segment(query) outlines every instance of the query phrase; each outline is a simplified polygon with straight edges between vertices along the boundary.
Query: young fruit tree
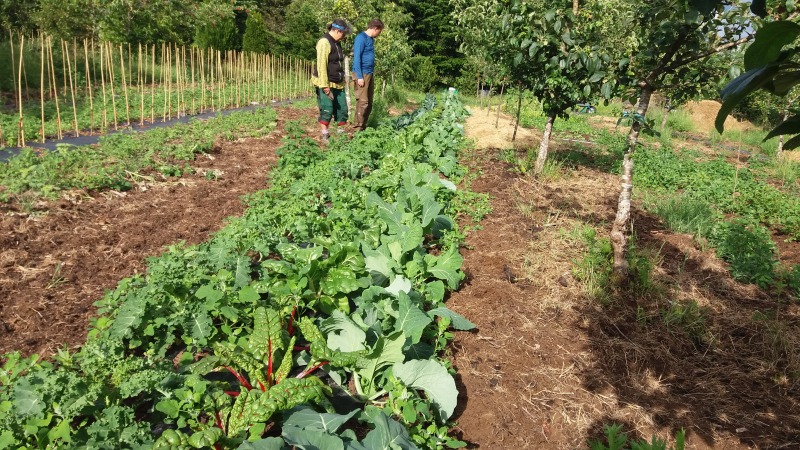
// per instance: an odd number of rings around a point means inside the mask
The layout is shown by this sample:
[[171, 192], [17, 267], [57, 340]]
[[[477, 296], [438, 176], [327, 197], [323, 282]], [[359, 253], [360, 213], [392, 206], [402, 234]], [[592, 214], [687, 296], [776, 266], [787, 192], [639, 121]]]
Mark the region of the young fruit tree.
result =
[[[630, 220], [633, 168], [632, 156], [637, 144], [640, 130], [652, 127], [646, 118], [652, 95], [656, 92], [668, 87], [674, 92], [678, 89], [697, 89], [695, 83], [675, 82], [690, 70], [693, 65], [702, 65], [712, 56], [736, 47], [753, 38], [749, 33], [753, 16], [747, 12], [747, 7], [757, 12], [763, 5], [758, 0], [751, 3], [739, 0], [654, 0], [637, 4], [634, 17], [638, 20], [631, 38], [636, 40], [635, 51], [632, 55], [629, 72], [632, 76], [628, 82], [635, 88], [638, 95], [621, 170], [621, 188], [616, 215], [611, 234], [614, 258], [613, 269], [615, 282], [622, 284], [628, 279], [629, 267], [627, 259], [628, 229]], [[726, 75], [723, 71], [715, 79], [721, 79]]]
[[607, 68], [612, 58], [591, 38], [592, 26], [591, 22], [577, 24], [570, 4], [564, 3], [561, 8], [546, 9], [543, 5], [527, 1], [513, 0], [504, 2], [489, 1], [488, 5], [494, 5], [499, 22], [490, 27], [491, 33], [483, 33], [484, 39], [473, 44], [492, 61], [500, 65], [508, 76], [511, 84], [519, 84], [521, 88], [529, 90], [542, 104], [544, 113], [547, 118], [536, 162], [536, 173], [541, 173], [547, 156], [553, 125], [557, 117], [567, 117], [570, 110], [575, 104], [600, 95], [608, 99], [612, 94], [615, 83]]

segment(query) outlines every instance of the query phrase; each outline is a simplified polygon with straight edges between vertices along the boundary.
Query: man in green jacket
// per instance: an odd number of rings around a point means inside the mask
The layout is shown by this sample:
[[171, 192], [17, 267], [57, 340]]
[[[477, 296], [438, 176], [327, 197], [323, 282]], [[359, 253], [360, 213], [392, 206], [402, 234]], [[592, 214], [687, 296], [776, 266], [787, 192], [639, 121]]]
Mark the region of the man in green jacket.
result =
[[340, 42], [351, 30], [347, 22], [341, 19], [336, 19], [328, 27], [328, 32], [316, 43], [316, 64], [312, 73], [312, 83], [315, 87], [320, 112], [318, 120], [321, 126], [323, 142], [329, 139], [329, 126], [332, 121], [336, 121], [340, 131], [343, 131], [348, 118], [348, 109], [345, 92], [345, 84], [344, 55]]

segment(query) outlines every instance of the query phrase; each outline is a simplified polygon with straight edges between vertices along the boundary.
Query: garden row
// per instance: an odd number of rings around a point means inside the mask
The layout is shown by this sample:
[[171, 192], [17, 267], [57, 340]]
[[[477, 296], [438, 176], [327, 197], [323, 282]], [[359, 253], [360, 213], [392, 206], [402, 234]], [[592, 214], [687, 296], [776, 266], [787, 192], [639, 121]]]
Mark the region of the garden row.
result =
[[249, 197], [245, 215], [233, 220], [207, 243], [189, 247], [178, 244], [151, 261], [146, 275], [125, 279], [102, 300], [85, 345], [76, 353], [60, 352], [51, 363], [10, 353], [0, 374], [0, 447], [150, 448], [210, 448], [273, 449], [292, 448], [348, 449], [457, 447], [466, 445], [448, 436], [448, 421], [455, 410], [458, 393], [447, 362], [440, 356], [454, 329], [467, 330], [475, 326], [443, 305], [447, 292], [457, 288], [463, 276], [458, 248], [464, 236], [452, 218], [466, 208], [468, 192], [455, 188], [463, 173], [455, 157], [462, 143], [464, 108], [452, 95], [438, 105], [431, 96], [418, 111], [379, 128], [332, 141], [325, 153], [298, 128], [290, 128], [268, 188]]
[[210, 152], [217, 139], [232, 140], [244, 137], [262, 137], [273, 131], [276, 125], [276, 112], [270, 108], [260, 108], [251, 111], [235, 112], [225, 116], [220, 115], [205, 121], [192, 119], [189, 123], [154, 129], [139, 133], [119, 133], [100, 137], [98, 145], [77, 147], [61, 145], [54, 151], [38, 155], [31, 148], [25, 148], [5, 164], [0, 164], [0, 201], [7, 202], [13, 200], [22, 205], [33, 203], [40, 198], [53, 199], [65, 190], [72, 189], [101, 190], [106, 189], [126, 190], [147, 171], [156, 171], [166, 176], [178, 176], [193, 169], [186, 162], [193, 160], [197, 154]]

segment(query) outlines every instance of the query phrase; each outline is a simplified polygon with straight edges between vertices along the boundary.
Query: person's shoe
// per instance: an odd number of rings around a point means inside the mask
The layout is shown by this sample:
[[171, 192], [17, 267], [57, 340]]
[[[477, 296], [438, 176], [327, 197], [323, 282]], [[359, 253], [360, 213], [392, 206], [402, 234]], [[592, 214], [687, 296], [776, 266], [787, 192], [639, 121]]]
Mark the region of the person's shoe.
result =
[[328, 133], [324, 133], [321, 138], [321, 142], [323, 145], [327, 145], [329, 143], [330, 139], [330, 134]]

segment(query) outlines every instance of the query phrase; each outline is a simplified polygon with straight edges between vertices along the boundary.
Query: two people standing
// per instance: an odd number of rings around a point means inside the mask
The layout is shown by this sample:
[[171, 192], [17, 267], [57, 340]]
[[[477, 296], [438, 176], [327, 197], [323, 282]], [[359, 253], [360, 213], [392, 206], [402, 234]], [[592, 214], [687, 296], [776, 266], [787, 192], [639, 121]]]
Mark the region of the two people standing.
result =
[[[348, 118], [348, 106], [344, 90], [346, 81], [344, 66], [344, 55], [340, 42], [351, 30], [349, 24], [341, 19], [336, 19], [328, 27], [328, 32], [316, 43], [316, 64], [312, 73], [312, 83], [315, 88], [320, 114], [318, 120], [321, 126], [323, 142], [329, 139], [329, 128], [332, 121], [337, 121], [338, 130], [343, 131]], [[373, 76], [374, 66], [374, 38], [380, 34], [384, 27], [382, 22], [376, 19], [369, 22], [367, 29], [356, 37], [354, 47], [354, 62], [353, 66], [355, 94], [357, 100], [354, 130], [364, 130], [371, 110], [374, 88]]]

